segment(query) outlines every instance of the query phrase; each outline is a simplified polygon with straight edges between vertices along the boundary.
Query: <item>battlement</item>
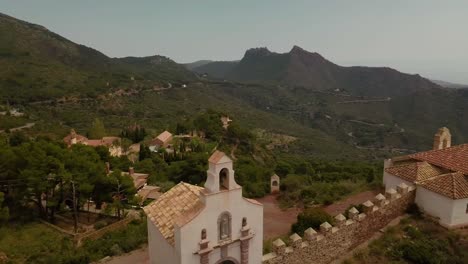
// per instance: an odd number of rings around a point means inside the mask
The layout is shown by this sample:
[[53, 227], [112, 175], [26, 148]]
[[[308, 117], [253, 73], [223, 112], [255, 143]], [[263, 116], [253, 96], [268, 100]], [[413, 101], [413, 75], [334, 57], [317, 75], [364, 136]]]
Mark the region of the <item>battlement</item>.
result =
[[367, 201], [362, 204], [363, 211], [360, 212], [354, 207], [348, 211], [348, 219], [342, 213], [334, 217], [334, 226], [327, 222], [320, 225], [320, 230], [315, 230], [312, 228], [307, 229], [302, 237], [295, 233], [290, 236], [290, 244], [288, 245], [279, 238], [273, 242], [273, 251], [263, 256], [262, 261], [263, 264], [294, 264], [313, 263], [315, 264], [328, 263], [342, 255], [349, 250], [364, 242], [394, 219], [404, 214], [409, 204], [414, 203], [415, 189], [403, 183], [397, 187], [397, 190], [391, 189], [387, 190], [385, 195], [379, 194], [371, 201]]

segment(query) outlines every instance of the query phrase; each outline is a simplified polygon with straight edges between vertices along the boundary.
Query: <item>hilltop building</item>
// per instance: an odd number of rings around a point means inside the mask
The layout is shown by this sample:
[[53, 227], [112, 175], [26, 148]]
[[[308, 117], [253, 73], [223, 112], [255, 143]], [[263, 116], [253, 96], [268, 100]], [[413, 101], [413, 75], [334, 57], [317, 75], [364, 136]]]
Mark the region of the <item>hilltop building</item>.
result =
[[173, 138], [173, 136], [170, 132], [166, 131], [164, 131], [151, 141], [150, 145], [149, 146], [150, 150], [153, 151], [159, 148], [167, 148], [171, 142]]
[[118, 157], [122, 155], [122, 149], [120, 145], [122, 139], [118, 137], [103, 137], [102, 139], [92, 140], [82, 135], [77, 134], [75, 130], [71, 128], [70, 134], [63, 138], [63, 140], [69, 147], [75, 144], [81, 144], [90, 146], [94, 147], [103, 146], [107, 147], [111, 156]]
[[148, 221], [148, 235], [150, 263], [155, 264], [256, 264], [262, 262], [263, 230], [263, 206], [256, 201], [244, 198], [242, 194], [242, 187], [235, 182], [232, 160], [222, 152], [216, 151], [209, 159], [209, 168], [207, 172], [207, 178], [204, 188], [181, 182], [144, 208]]
[[416, 188], [416, 195], [415, 202], [425, 213], [437, 219], [441, 225], [450, 228], [456, 228], [468, 226], [468, 144], [452, 146], [450, 130], [444, 127], [440, 129], [435, 135], [434, 140], [433, 150], [413, 154], [401, 157], [393, 158], [385, 161], [384, 167], [384, 176], [383, 180], [387, 190], [393, 189], [402, 184]]

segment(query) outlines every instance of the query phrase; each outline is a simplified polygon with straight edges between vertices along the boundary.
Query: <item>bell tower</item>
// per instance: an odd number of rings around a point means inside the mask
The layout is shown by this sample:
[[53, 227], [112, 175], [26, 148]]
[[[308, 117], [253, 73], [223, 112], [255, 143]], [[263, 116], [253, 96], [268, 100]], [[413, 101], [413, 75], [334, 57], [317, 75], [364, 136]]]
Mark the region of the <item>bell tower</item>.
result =
[[235, 181], [234, 175], [233, 164], [232, 160], [224, 153], [220, 151], [215, 151], [209, 159], [209, 167], [207, 173], [207, 179], [204, 186], [206, 190], [210, 193], [215, 193], [223, 191], [228, 190], [239, 188], [238, 184]]
[[435, 135], [434, 138], [434, 143], [433, 148], [434, 150], [438, 150], [448, 148], [452, 147], [451, 146], [451, 134], [449, 129], [445, 127], [441, 127]]

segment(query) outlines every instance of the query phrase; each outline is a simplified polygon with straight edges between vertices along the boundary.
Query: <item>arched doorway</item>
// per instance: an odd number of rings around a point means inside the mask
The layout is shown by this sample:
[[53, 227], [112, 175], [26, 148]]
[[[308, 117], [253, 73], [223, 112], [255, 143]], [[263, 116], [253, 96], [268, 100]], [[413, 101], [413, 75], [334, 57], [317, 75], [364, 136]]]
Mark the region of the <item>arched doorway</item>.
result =
[[229, 189], [229, 170], [227, 168], [223, 168], [220, 172], [219, 174], [219, 178], [220, 190], [225, 189]]
[[224, 258], [216, 262], [216, 264], [239, 264], [241, 263], [237, 260], [231, 257], [228, 257]]

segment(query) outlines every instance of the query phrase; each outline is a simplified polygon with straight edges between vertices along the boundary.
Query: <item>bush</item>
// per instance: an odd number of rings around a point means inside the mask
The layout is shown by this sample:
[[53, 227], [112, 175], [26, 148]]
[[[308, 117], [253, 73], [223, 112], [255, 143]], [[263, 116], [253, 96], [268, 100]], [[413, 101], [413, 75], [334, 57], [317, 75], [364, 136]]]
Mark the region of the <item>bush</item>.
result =
[[407, 213], [413, 216], [417, 217], [421, 217], [422, 215], [422, 213], [419, 207], [416, 203], [411, 203], [408, 207], [406, 211], [406, 213]]
[[333, 225], [333, 218], [326, 212], [320, 208], [309, 208], [303, 212], [298, 215], [296, 223], [292, 225], [292, 232], [296, 233], [302, 236], [305, 230], [311, 227], [315, 229], [319, 229], [322, 223], [327, 222]]
[[102, 221], [97, 221], [94, 225], [94, 229], [97, 230], [98, 230], [108, 225], [108, 223], [104, 220], [100, 220]]

